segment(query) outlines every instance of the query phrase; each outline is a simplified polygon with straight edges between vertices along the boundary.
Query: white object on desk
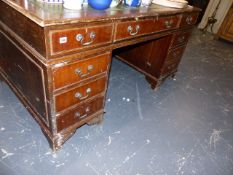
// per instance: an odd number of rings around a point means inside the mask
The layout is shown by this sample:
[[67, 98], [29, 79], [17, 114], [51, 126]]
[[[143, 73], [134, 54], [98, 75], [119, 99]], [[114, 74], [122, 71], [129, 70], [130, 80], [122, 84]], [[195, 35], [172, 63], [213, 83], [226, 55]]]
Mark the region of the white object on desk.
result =
[[183, 0], [153, 0], [153, 3], [164, 6], [169, 7], [179, 8], [183, 8], [187, 7], [188, 3], [187, 1]]
[[142, 0], [141, 2], [141, 6], [149, 6], [152, 2], [152, 0]]
[[82, 9], [83, 1], [84, 0], [64, 0], [64, 2], [63, 6], [68, 9], [78, 10]]
[[[45, 3], [54, 4], [58, 4], [61, 3], [59, 4], [63, 3], [63, 0], [37, 0], [42, 2]], [[24, 3], [28, 4], [27, 3], [29, 2], [24, 0]]]

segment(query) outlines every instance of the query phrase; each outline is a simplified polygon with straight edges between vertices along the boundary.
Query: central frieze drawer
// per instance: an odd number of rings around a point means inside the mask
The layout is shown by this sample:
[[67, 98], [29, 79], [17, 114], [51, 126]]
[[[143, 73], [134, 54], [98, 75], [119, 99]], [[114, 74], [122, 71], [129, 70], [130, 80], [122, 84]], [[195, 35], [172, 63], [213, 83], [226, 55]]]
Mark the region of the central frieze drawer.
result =
[[58, 89], [64, 86], [70, 85], [78, 82], [82, 80], [87, 79], [95, 75], [97, 75], [107, 71], [109, 66], [110, 60], [110, 53], [105, 53], [107, 54], [97, 55], [99, 56], [89, 58], [84, 60], [80, 60], [76, 62], [68, 64], [64, 66], [55, 68], [53, 70], [53, 81], [54, 89]]
[[144, 19], [146, 20], [132, 21], [120, 22], [116, 24], [116, 30], [114, 38], [114, 41], [122, 40], [124, 39], [133, 38], [133, 37], [142, 35], [152, 33], [153, 31], [153, 27], [154, 19]]
[[76, 108], [70, 112], [62, 116], [59, 116], [57, 119], [57, 128], [58, 132], [69, 127], [70, 126], [77, 124], [91, 117], [92, 119], [91, 115], [95, 114], [97, 112], [102, 110], [104, 103], [104, 97], [97, 97], [95, 99], [85, 103], [85, 104], [80, 105]]
[[149, 19], [130, 21], [120, 22], [116, 24], [116, 30], [114, 38], [114, 41], [117, 41], [125, 39], [133, 38], [137, 36], [143, 35], [150, 34], [157, 32], [163, 31], [176, 28], [178, 27], [179, 17], [180, 16], [171, 16], [167, 17], [158, 17], [153, 19]]
[[107, 79], [106, 77], [103, 77], [96, 80], [92, 81], [88, 83], [75, 88], [68, 91], [55, 96], [55, 102], [56, 112], [59, 112], [67, 108], [77, 104], [98, 94], [105, 91]]
[[109, 43], [112, 41], [113, 25], [112, 23], [108, 24], [96, 26], [84, 27], [70, 29], [58, 30], [54, 30], [50, 31], [50, 40], [51, 53], [52, 55], [64, 52], [67, 52], [75, 50], [83, 49], [87, 47], [92, 47], [101, 45]]
[[156, 19], [153, 27], [155, 32], [164, 31], [169, 29], [173, 29], [178, 28], [179, 16], [170, 16], [168, 17], [160, 17], [157, 19]]

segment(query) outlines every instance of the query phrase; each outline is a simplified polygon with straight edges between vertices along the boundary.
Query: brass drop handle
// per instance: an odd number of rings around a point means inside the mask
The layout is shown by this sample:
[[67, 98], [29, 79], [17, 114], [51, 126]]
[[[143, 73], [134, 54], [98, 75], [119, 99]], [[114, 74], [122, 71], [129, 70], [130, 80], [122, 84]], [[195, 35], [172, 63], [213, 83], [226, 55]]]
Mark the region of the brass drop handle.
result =
[[94, 41], [95, 36], [96, 38], [96, 33], [92, 31], [91, 33], [90, 31], [89, 39], [90, 37], [90, 41], [88, 42], [82, 43], [84, 42], [84, 38], [82, 34], [77, 34], [76, 36], [76, 40], [82, 44], [84, 46], [86, 46], [92, 44]]
[[185, 38], [185, 36], [182, 36], [178, 38], [178, 42], [180, 43], [184, 42]]
[[190, 24], [188, 25], [192, 24], [193, 18], [192, 16], [188, 16], [186, 19], [187, 24]]
[[82, 119], [86, 117], [87, 117], [88, 113], [89, 111], [90, 113], [90, 107], [87, 107], [85, 110], [86, 113], [83, 115], [80, 114], [80, 112], [76, 112], [75, 115], [76, 118]]
[[151, 67], [151, 63], [148, 61], [146, 61], [146, 65], [149, 67]]
[[173, 24], [174, 23], [172, 19], [170, 20], [166, 20], [165, 23], [166, 28], [171, 28]]
[[169, 66], [168, 67], [169, 71], [170, 70], [174, 68], [175, 68], [176, 65], [174, 64]]
[[130, 24], [130, 26], [128, 26], [127, 30], [131, 36], [133, 36], [137, 34], [138, 34], [139, 30], [140, 30], [140, 26], [138, 25], [136, 25], [135, 30], [135, 32], [133, 32], [133, 28]]
[[80, 68], [75, 69], [75, 73], [82, 78], [88, 76], [90, 74], [94, 67], [93, 65], [88, 65], [87, 69], [87, 73], [84, 74]]
[[79, 92], [75, 93], [75, 97], [79, 99], [79, 100], [83, 100], [89, 97], [89, 96], [91, 92], [91, 88], [87, 88], [86, 91], [86, 95], [84, 96]]

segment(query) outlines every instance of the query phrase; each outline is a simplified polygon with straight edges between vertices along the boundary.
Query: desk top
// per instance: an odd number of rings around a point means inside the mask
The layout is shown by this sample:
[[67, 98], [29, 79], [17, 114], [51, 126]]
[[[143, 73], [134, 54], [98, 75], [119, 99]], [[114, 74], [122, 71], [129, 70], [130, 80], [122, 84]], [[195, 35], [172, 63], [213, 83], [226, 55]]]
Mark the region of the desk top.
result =
[[185, 12], [200, 11], [200, 9], [193, 7], [189, 6], [183, 9], [169, 8], [153, 4], [149, 7], [140, 7], [136, 8], [128, 7], [122, 5], [118, 7], [114, 8], [110, 8], [106, 10], [102, 11], [95, 10], [89, 7], [86, 7], [81, 10], [70, 10], [66, 9], [60, 4], [50, 4], [42, 3], [36, 0], [1, 0], [30, 19], [42, 27], [69, 23], [88, 22], [100, 21], [119, 20], [117, 19], [141, 18], [145, 17], [166, 15], [173, 14], [177, 14]]

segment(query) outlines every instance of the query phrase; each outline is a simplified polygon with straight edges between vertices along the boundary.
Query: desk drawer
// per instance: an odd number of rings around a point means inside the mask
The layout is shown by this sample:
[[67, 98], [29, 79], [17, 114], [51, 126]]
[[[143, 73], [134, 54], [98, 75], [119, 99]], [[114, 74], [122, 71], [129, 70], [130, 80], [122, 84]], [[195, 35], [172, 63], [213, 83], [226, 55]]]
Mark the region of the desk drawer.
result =
[[168, 17], [160, 17], [157, 19], [155, 21], [153, 28], [154, 31], [157, 32], [165, 30], [173, 29], [178, 28], [179, 16], [170, 16]]
[[186, 46], [182, 46], [180, 47], [179, 47], [175, 49], [170, 50], [166, 59], [163, 67], [161, 73], [162, 76], [165, 76], [176, 71], [179, 64], [184, 51]]
[[168, 62], [177, 62], [177, 61], [179, 62], [183, 54], [186, 47], [186, 44], [185, 46], [181, 46], [177, 48], [170, 50], [166, 59], [165, 64], [168, 64]]
[[180, 25], [181, 27], [186, 26], [190, 26], [195, 24], [197, 20], [198, 16], [198, 13], [185, 13], [187, 14], [183, 14], [182, 17]]
[[163, 77], [176, 71], [179, 64], [179, 62], [169, 62], [168, 64], [164, 65], [164, 66], [161, 71], [161, 73], [162, 77]]
[[87, 47], [94, 47], [108, 43], [111, 43], [112, 40], [113, 24], [107, 24], [105, 25], [93, 26], [87, 27], [70, 29], [60, 30], [54, 30], [50, 31], [50, 38], [51, 42], [50, 45], [51, 49], [51, 53], [52, 55], [63, 52], [68, 52], [74, 50], [83, 49]]
[[82, 80], [87, 79], [95, 75], [97, 75], [107, 71], [109, 66], [110, 60], [110, 53], [106, 53], [108, 54], [105, 54], [79, 61], [66, 65], [62, 67], [54, 68], [53, 71], [53, 81], [54, 89], [56, 89], [60, 88], [64, 86], [70, 85], [74, 83], [76, 83]]
[[131, 38], [142, 35], [151, 33], [155, 30], [153, 30], [154, 19], [144, 19], [146, 20], [132, 21], [120, 22], [116, 24], [116, 30], [114, 40], [115, 41]]
[[186, 44], [188, 41], [189, 37], [191, 33], [191, 30], [187, 30], [189, 31], [185, 31], [179, 32], [173, 35], [173, 38], [172, 43], [170, 47], [175, 47], [179, 45]]
[[103, 77], [96, 80], [92, 81], [88, 83], [75, 88], [63, 93], [56, 96], [55, 97], [55, 102], [56, 112], [62, 111], [63, 110], [67, 108], [77, 104], [98, 94], [105, 91], [107, 78], [105, 77]]
[[[83, 121], [89, 118], [89, 117], [102, 109], [104, 104], [104, 97], [98, 97], [91, 101], [84, 104], [80, 105], [74, 110], [62, 116], [59, 116], [57, 119], [57, 128], [58, 132], [59, 132], [64, 129], [68, 127]], [[83, 124], [82, 122], [81, 125]]]

